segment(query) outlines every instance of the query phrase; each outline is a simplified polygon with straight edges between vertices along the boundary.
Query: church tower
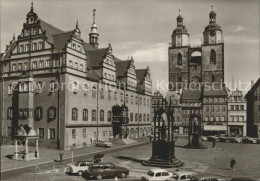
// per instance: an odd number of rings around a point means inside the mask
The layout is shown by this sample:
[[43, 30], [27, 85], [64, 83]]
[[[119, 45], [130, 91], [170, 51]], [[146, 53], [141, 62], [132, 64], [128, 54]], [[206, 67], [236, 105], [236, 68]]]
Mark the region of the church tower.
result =
[[94, 49], [97, 49], [99, 44], [98, 41], [99, 35], [97, 31], [97, 26], [95, 22], [95, 13], [96, 9], [94, 9], [93, 12], [93, 23], [91, 28], [91, 32], [89, 34], [89, 44], [93, 46]]
[[169, 89], [172, 90], [177, 91], [181, 88], [181, 84], [179, 83], [186, 84], [188, 83], [188, 64], [189, 40], [189, 36], [188, 32], [186, 28], [183, 24], [183, 18], [180, 13], [180, 9], [179, 11], [179, 15], [177, 18], [177, 26], [174, 30], [172, 34], [172, 41], [171, 45], [168, 50], [169, 58]]
[[204, 41], [203, 40], [202, 51], [202, 82], [219, 82], [219, 84], [222, 80], [224, 83], [224, 45], [222, 32], [221, 28], [216, 22], [216, 17], [217, 15], [212, 6], [212, 9], [209, 15], [209, 23], [206, 27], [203, 33]]

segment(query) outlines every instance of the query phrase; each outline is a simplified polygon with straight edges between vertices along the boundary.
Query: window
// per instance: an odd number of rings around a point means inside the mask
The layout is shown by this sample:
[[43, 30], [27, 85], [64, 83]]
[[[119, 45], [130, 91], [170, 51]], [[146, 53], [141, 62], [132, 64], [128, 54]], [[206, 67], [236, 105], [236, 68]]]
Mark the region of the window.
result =
[[87, 109], [83, 109], [83, 121], [88, 121], [88, 110]]
[[233, 122], [234, 120], [234, 116], [230, 116], [231, 121]]
[[244, 122], [244, 116], [240, 116], [240, 121], [243, 122]]
[[[151, 100], [147, 99], [147, 106], [150, 106], [150, 101]], [[176, 103], [177, 105], [177, 101], [175, 101]]]
[[107, 121], [110, 122], [111, 122], [112, 118], [112, 114], [111, 111], [108, 111], [107, 114]]
[[96, 87], [93, 87], [92, 90], [92, 97], [95, 98], [96, 98], [97, 91]]
[[70, 59], [69, 63], [69, 67], [73, 67], [73, 63]]
[[211, 110], [211, 112], [214, 112], [214, 107], [212, 105]]
[[32, 46], [32, 51], [36, 51], [37, 49], [37, 43], [33, 43]]
[[72, 129], [72, 139], [76, 139], [76, 129]]
[[8, 87], [8, 94], [13, 94], [13, 84], [10, 84]]
[[138, 116], [136, 112], [135, 117], [135, 122], [137, 122], [137, 121], [138, 117], [137, 119]]
[[209, 116], [206, 116], [205, 119], [205, 121], [209, 121]]
[[100, 121], [104, 121], [104, 111], [102, 110], [100, 110]]
[[216, 112], [220, 112], [220, 107], [218, 105], [216, 108]]
[[161, 176], [161, 172], [157, 172], [159, 173], [156, 173], [155, 177], [160, 177]]
[[37, 69], [37, 61], [34, 61], [32, 65], [33, 70], [34, 69]]
[[111, 100], [111, 91], [109, 89], [108, 94], [108, 99]]
[[83, 71], [83, 64], [80, 64], [80, 66], [79, 70], [82, 71]]
[[121, 92], [120, 99], [122, 103], [124, 100], [123, 92], [122, 94]]
[[100, 90], [100, 99], [104, 99], [104, 89], [102, 87]]
[[30, 48], [30, 46], [31, 45], [27, 44], [25, 46], [25, 52], [29, 52]]
[[37, 82], [36, 85], [35, 92], [37, 93], [41, 93], [42, 91], [42, 82]]
[[56, 85], [54, 84], [57, 84], [53, 81], [51, 81], [49, 87], [51, 93], [55, 93], [56, 89]]
[[142, 98], [140, 96], [139, 103], [141, 106], [142, 104]]
[[214, 49], [212, 49], [210, 55], [210, 63], [212, 64], [216, 64], [216, 53]]
[[130, 113], [130, 122], [133, 122], [133, 113]]
[[77, 93], [78, 89], [78, 85], [77, 82], [73, 82], [72, 87], [72, 91], [73, 93]]
[[77, 108], [73, 107], [75, 108], [72, 108], [72, 119], [73, 121], [77, 121], [78, 119], [78, 112]]
[[214, 121], [214, 116], [211, 116], [210, 119], [210, 121]]
[[125, 99], [126, 99], [125, 101], [127, 104], [129, 99], [128, 95], [127, 93]]
[[220, 117], [218, 115], [216, 118], [216, 121], [220, 121]]
[[55, 139], [55, 129], [54, 128], [50, 128], [49, 131], [49, 139]]
[[144, 97], [144, 106], [146, 106], [146, 99]]
[[182, 66], [182, 57], [181, 53], [178, 53], [177, 58], [177, 65]]
[[11, 136], [12, 134], [12, 128], [13, 127], [9, 126], [7, 128], [7, 136]]
[[39, 139], [44, 139], [44, 128], [40, 128], [38, 129], [39, 135]]
[[42, 69], [44, 68], [44, 63], [42, 59], [40, 62], [39, 60], [39, 68]]
[[42, 108], [40, 107], [36, 107], [35, 110], [35, 120], [41, 120], [42, 118]]
[[139, 120], [141, 123], [142, 119], [142, 114], [140, 112], [139, 116]]
[[28, 62], [24, 62], [24, 70], [27, 70], [28, 68]]
[[12, 71], [16, 71], [16, 64], [12, 64]]
[[39, 42], [39, 50], [42, 50], [43, 48], [43, 42]]
[[209, 106], [206, 106], [206, 112], [209, 112]]
[[20, 53], [23, 53], [24, 51], [24, 45], [20, 45]]
[[21, 70], [22, 70], [22, 63], [18, 63], [18, 71]]
[[149, 114], [147, 114], [147, 122], [149, 122]]
[[226, 109], [224, 105], [222, 108], [222, 112], [225, 112]]
[[74, 49], [76, 49], [76, 44], [74, 42], [72, 45], [73, 50]]
[[115, 92], [114, 95], [114, 99], [117, 100], [117, 92]]
[[78, 63], [76, 61], [74, 67], [76, 69], [78, 69]]
[[234, 105], [231, 105], [230, 108], [230, 110], [234, 110]]
[[85, 138], [86, 138], [86, 128], [83, 128], [82, 133], [82, 137]]
[[138, 99], [136, 95], [135, 100], [135, 104], [138, 104]]
[[50, 60], [46, 60], [45, 65], [46, 68], [49, 68], [50, 66]]
[[92, 110], [92, 121], [96, 121], [96, 110]]
[[[238, 112], [239, 108], [239, 105], [236, 105], [235, 107], [235, 111], [236, 109]], [[260, 111], [260, 108], [259, 109]]]
[[240, 105], [240, 110], [244, 110], [244, 105]]
[[56, 108], [54, 107], [50, 107], [48, 110], [48, 120], [50, 121], [55, 119], [56, 117]]
[[22, 92], [28, 92], [28, 84], [25, 82], [20, 82], [19, 85], [19, 91]]
[[224, 123], [225, 119], [225, 116], [222, 116], [221, 118], [221, 122], [222, 120]]
[[146, 114], [143, 114], [143, 122], [147, 121], [146, 120]]
[[7, 117], [8, 119], [12, 119], [13, 117], [13, 112], [12, 107], [9, 107], [7, 111]]

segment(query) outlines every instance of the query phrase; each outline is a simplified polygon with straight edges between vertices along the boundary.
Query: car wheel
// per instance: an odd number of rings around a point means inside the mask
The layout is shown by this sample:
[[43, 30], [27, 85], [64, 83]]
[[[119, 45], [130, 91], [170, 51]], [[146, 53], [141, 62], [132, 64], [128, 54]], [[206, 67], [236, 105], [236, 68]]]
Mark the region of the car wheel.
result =
[[78, 176], [82, 176], [83, 172], [81, 171], [79, 171], [77, 172]]
[[102, 179], [102, 175], [100, 175], [96, 176], [97, 181], [98, 180], [101, 180]]
[[122, 172], [120, 176], [121, 178], [125, 178], [126, 176], [126, 174]]

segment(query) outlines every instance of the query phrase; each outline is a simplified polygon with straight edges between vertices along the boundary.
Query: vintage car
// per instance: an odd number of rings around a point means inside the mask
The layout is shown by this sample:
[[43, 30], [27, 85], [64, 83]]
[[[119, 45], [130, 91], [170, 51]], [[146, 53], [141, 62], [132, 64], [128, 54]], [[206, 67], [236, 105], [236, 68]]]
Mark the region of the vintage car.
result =
[[94, 178], [98, 180], [100, 180], [103, 178], [110, 178], [119, 177], [124, 178], [128, 176], [129, 175], [129, 171], [128, 169], [123, 167], [117, 166], [115, 164], [111, 163], [107, 162], [109, 163], [102, 162], [104, 163], [94, 163], [90, 164], [90, 165], [88, 170], [84, 171], [84, 177], [89, 178]]
[[158, 181], [165, 180], [171, 177], [172, 177], [173, 174], [164, 169], [154, 168], [156, 169], [153, 169], [149, 170], [147, 174], [146, 175], [142, 175], [141, 178], [142, 181]]
[[202, 136], [201, 139], [203, 141], [208, 141], [208, 138], [204, 136]]
[[102, 141], [97, 141], [95, 145], [99, 147], [111, 147], [112, 145], [112, 143], [111, 142], [100, 140]]
[[253, 138], [249, 137], [243, 137], [242, 139], [242, 143], [244, 143], [249, 144], [247, 143], [256, 144], [257, 142], [257, 140]]
[[225, 181], [225, 179], [216, 178], [215, 176], [194, 176], [194, 178], [193, 176], [191, 180], [194, 181]]
[[80, 177], [83, 173], [83, 172], [89, 168], [89, 165], [92, 163], [89, 161], [78, 161], [74, 163], [69, 166], [68, 172], [71, 173], [75, 174], [77, 173]]
[[176, 171], [178, 172], [174, 172], [172, 177], [168, 179], [165, 180], [167, 181], [191, 181], [191, 180], [193, 177], [194, 176], [192, 172], [184, 171]]

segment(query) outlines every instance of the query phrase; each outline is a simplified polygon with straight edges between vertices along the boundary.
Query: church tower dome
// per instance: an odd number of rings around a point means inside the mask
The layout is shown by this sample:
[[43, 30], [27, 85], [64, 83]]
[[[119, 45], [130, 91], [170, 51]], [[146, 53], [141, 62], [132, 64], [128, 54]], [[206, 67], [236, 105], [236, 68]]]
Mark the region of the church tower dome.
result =
[[216, 13], [213, 9], [213, 6], [211, 6], [211, 12], [209, 14], [209, 23], [205, 28], [204, 33], [203, 31], [204, 43], [206, 45], [210, 44], [223, 43], [222, 32], [221, 28], [216, 22], [216, 18], [217, 14]]
[[97, 31], [97, 26], [95, 22], [95, 13], [96, 9], [94, 9], [93, 12], [93, 23], [91, 27], [91, 32], [89, 34], [89, 44], [93, 46], [94, 49], [97, 49], [99, 44], [98, 41], [99, 35]]
[[189, 44], [189, 36], [188, 32], [186, 28], [183, 24], [183, 18], [180, 13], [181, 10], [179, 10], [179, 14], [176, 20], [177, 20], [177, 28], [175, 29], [174, 30], [172, 34], [172, 45], [173, 47], [177, 47], [188, 46]]

